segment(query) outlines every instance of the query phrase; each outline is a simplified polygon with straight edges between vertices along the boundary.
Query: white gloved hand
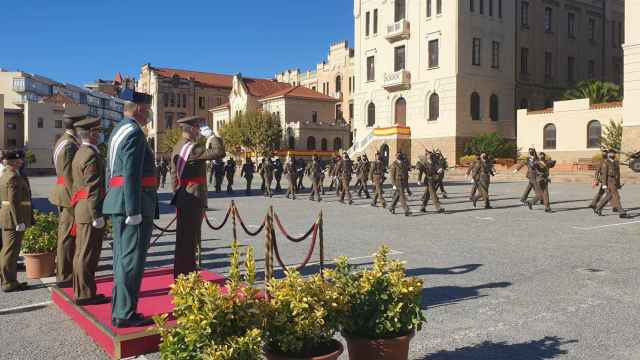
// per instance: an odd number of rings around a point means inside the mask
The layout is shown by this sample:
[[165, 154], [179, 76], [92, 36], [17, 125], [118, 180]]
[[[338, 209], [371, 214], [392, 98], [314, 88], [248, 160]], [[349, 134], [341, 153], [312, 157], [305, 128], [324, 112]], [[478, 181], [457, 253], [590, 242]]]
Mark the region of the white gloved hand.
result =
[[96, 219], [92, 222], [92, 225], [94, 228], [101, 229], [105, 226], [105, 221], [103, 217], [100, 217]]
[[519, 171], [517, 170], [513, 170], [513, 173], [517, 173]]
[[394, 184], [393, 186], [393, 190], [397, 190], [396, 186]]
[[419, 181], [416, 183], [420, 186], [421, 186], [424, 184], [420, 181]]
[[128, 216], [125, 220], [125, 224], [128, 225], [137, 225], [141, 223], [142, 221], [142, 216], [141, 214], [137, 214], [137, 215]]
[[16, 226], [16, 231], [21, 232], [25, 231], [26, 227], [27, 226], [23, 223], [21, 223]]
[[605, 190], [608, 188], [605, 184], [604, 186], [603, 184], [602, 189], [606, 189]]
[[474, 183], [474, 179], [472, 178], [470, 178], [469, 181], [470, 183]]

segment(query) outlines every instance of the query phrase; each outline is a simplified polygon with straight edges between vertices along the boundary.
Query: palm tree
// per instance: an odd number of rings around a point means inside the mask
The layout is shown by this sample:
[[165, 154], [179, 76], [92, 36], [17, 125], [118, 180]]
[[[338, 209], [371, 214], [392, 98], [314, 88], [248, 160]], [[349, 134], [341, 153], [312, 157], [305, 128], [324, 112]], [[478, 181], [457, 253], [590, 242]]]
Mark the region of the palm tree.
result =
[[564, 95], [564, 100], [569, 100], [589, 98], [592, 104], [620, 101], [622, 99], [620, 86], [610, 82], [604, 82], [596, 80], [586, 80], [588, 81], [583, 81], [577, 84], [575, 88], [567, 90]]

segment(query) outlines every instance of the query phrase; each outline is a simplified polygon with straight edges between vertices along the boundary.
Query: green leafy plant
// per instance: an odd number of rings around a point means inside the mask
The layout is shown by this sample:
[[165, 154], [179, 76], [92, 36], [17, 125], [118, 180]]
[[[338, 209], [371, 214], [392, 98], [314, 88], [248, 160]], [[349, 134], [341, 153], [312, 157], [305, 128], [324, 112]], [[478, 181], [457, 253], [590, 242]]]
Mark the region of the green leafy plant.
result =
[[27, 165], [35, 163], [37, 160], [35, 155], [31, 149], [27, 149], [25, 153], [25, 158]]
[[52, 252], [56, 249], [57, 243], [57, 239], [58, 217], [51, 213], [42, 213], [34, 210], [34, 223], [26, 229], [22, 242], [22, 251], [26, 254], [32, 254]]
[[276, 150], [280, 149], [283, 133], [280, 121], [277, 117], [268, 112], [260, 111], [254, 112], [244, 112], [237, 115], [233, 120], [226, 124], [221, 128], [220, 133], [229, 152], [235, 153], [239, 147], [243, 147], [257, 154], [261, 154], [270, 153]]
[[610, 82], [604, 82], [596, 80], [588, 80], [579, 82], [575, 88], [567, 90], [563, 95], [564, 100], [569, 100], [589, 98], [592, 104], [611, 102], [623, 100], [622, 99], [620, 86]]
[[477, 158], [477, 156], [475, 155], [465, 155], [460, 158], [459, 161], [462, 164], [470, 164], [474, 162]]
[[346, 257], [339, 258], [335, 269], [326, 271], [326, 277], [333, 283], [346, 303], [342, 327], [346, 334], [369, 339], [387, 339], [407, 335], [414, 331], [419, 331], [426, 320], [421, 309], [422, 280], [414, 277], [406, 277], [403, 263], [388, 258], [390, 249], [383, 245], [378, 251], [376, 255], [373, 268], [355, 272], [348, 263]]
[[608, 124], [604, 126], [603, 133], [600, 139], [601, 147], [603, 149], [614, 149], [620, 151], [622, 143], [623, 131], [623, 125], [622, 121], [618, 122], [610, 120]]
[[518, 149], [515, 143], [506, 139], [495, 132], [493, 133], [486, 133], [476, 137], [466, 144], [464, 151], [464, 155], [478, 155], [484, 152], [488, 155], [495, 158], [503, 158], [516, 159], [518, 156]]
[[270, 296], [269, 312], [265, 337], [266, 345], [271, 351], [293, 357], [310, 357], [328, 353], [334, 350], [332, 346], [332, 339], [336, 331], [340, 329], [341, 316], [344, 312], [344, 297], [337, 292], [337, 288], [325, 280], [318, 274], [305, 279], [296, 271], [287, 271], [287, 276], [282, 279], [273, 279], [268, 284]]
[[170, 293], [173, 297], [175, 308], [173, 314], [176, 319], [176, 327], [167, 325], [168, 315], [159, 316], [154, 318], [161, 335], [160, 353], [163, 360], [252, 360], [261, 358], [262, 348], [262, 337], [264, 325], [264, 316], [267, 312], [267, 303], [260, 297], [259, 292], [254, 286], [255, 276], [255, 262], [252, 248], [248, 248], [245, 258], [246, 274], [243, 278], [239, 268], [240, 250], [236, 241], [232, 245], [232, 273], [225, 289], [221, 289], [218, 284], [203, 280], [198, 273], [192, 273], [187, 276], [181, 275], [172, 286]]

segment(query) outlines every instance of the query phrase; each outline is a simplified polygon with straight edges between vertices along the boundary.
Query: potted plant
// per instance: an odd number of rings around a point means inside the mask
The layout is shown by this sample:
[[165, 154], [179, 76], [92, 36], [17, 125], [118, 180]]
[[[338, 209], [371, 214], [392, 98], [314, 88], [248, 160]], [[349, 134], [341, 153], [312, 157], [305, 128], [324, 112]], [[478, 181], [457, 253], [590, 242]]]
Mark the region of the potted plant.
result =
[[318, 274], [306, 279], [301, 276], [297, 271], [287, 271], [287, 276], [283, 279], [272, 279], [268, 284], [270, 299], [265, 334], [265, 357], [270, 360], [301, 359], [326, 360], [336, 360], [344, 350], [342, 344], [333, 338], [340, 326], [340, 314], [344, 312], [341, 297], [333, 284], [327, 282]]
[[168, 315], [156, 316], [154, 320], [161, 336], [160, 353], [163, 360], [201, 359], [214, 360], [256, 360], [262, 358], [262, 336], [267, 303], [254, 287], [255, 277], [255, 265], [252, 248], [247, 251], [245, 264], [247, 272], [243, 280], [238, 268], [239, 256], [238, 245], [234, 241], [231, 260], [232, 269], [227, 286], [224, 290], [218, 284], [203, 280], [197, 272], [180, 276], [170, 290], [175, 306], [173, 314], [176, 320], [176, 326], [168, 325]]
[[27, 228], [24, 234], [22, 242], [22, 254], [25, 260], [26, 274], [27, 278], [32, 279], [36, 279], [51, 276], [55, 273], [55, 253], [57, 242], [57, 236], [58, 218], [51, 213], [42, 213], [35, 211], [33, 224]]
[[327, 279], [333, 283], [346, 303], [342, 326], [342, 333], [346, 340], [350, 359], [356, 360], [360, 359], [375, 360], [390, 359], [407, 360], [409, 345], [416, 331], [420, 330], [425, 320], [421, 307], [422, 280], [406, 276], [404, 266], [401, 262], [388, 260], [389, 248], [384, 246], [377, 252], [373, 268], [357, 272], [353, 271], [345, 258], [338, 259], [336, 268], [326, 272]]

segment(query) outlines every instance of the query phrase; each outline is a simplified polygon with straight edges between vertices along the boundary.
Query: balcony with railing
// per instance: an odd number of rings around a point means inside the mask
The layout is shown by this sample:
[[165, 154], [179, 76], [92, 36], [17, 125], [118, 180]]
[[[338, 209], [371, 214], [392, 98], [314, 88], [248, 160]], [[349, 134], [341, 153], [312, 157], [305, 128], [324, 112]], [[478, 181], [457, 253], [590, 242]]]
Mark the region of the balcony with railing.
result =
[[334, 98], [342, 100], [343, 96], [343, 93], [341, 91], [338, 91], [334, 92], [333, 96]]
[[399, 90], [404, 89], [409, 89], [411, 82], [411, 75], [409, 71], [403, 69], [403, 70], [385, 74], [384, 79], [384, 83], [383, 85], [386, 90], [391, 91]]
[[408, 39], [410, 36], [410, 23], [405, 19], [404, 19], [387, 26], [387, 30], [385, 38], [391, 42], [396, 41], [402, 39]]

